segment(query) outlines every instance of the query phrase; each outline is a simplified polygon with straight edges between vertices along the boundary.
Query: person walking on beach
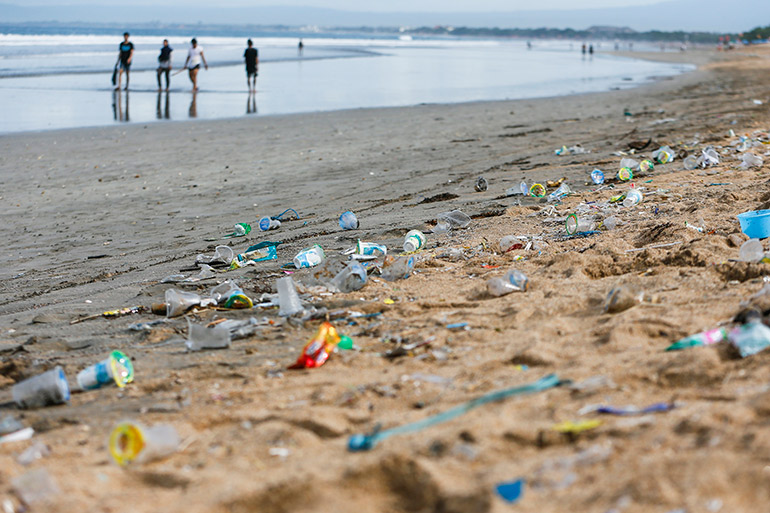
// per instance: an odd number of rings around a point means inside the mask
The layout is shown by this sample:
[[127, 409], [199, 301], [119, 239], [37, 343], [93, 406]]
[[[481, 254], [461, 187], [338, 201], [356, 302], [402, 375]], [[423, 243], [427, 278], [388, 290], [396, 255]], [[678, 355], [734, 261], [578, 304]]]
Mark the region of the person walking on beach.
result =
[[170, 72], [172, 68], [171, 61], [171, 57], [173, 50], [169, 45], [168, 39], [163, 39], [163, 46], [160, 51], [160, 54], [158, 58], [157, 78], [158, 86], [158, 91], [161, 91], [162, 87], [161, 82], [161, 75], [165, 73], [166, 87], [165, 91], [169, 91], [170, 81]]
[[129, 40], [130, 34], [127, 32], [123, 34], [124, 41], [119, 44], [119, 54], [118, 58], [119, 62], [119, 73], [115, 90], [120, 90], [122, 75], [125, 71], [126, 77], [126, 83], [125, 90], [128, 90], [129, 84], [129, 73], [134, 51], [134, 45]]
[[249, 92], [256, 92], [256, 82], [258, 74], [258, 50], [253, 47], [253, 43], [251, 39], [247, 40], [247, 48], [244, 53], [247, 78], [247, 87], [249, 88]]
[[200, 69], [201, 61], [207, 71], [208, 66], [204, 56], [202, 47], [198, 46], [197, 41], [194, 37], [191, 41], [191, 48], [189, 49], [184, 68], [188, 69], [189, 77], [193, 85], [193, 90], [194, 92], [198, 90], [197, 81], [197, 75]]

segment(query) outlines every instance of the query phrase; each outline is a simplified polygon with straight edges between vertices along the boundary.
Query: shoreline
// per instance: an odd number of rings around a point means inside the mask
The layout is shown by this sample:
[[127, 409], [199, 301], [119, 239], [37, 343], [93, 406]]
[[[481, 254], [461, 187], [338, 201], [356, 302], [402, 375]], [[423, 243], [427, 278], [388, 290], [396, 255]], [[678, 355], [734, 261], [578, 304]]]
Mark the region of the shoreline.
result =
[[[600, 191], [587, 183], [594, 167], [611, 177], [632, 142], [651, 140], [634, 158], [640, 159], [664, 143], [696, 155], [709, 143], [732, 149], [729, 131], [748, 136], [770, 125], [765, 78], [770, 66], [770, 51], [756, 59], [739, 56], [633, 89], [536, 99], [413, 106], [11, 134], [0, 138], [0, 235], [5, 238], [0, 283], [0, 392], [20, 379], [60, 364], [71, 377], [115, 348], [131, 355], [137, 380], [122, 390], [108, 388], [74, 395], [69, 405], [10, 413], [37, 430], [32, 441], [0, 445], [0, 496], [16, 503], [10, 480], [33, 469], [47, 469], [62, 489], [47, 511], [119, 509], [130, 499], [135, 512], [332, 511], [364, 513], [390, 511], [502, 512], [510, 509], [494, 492], [494, 486], [523, 476], [528, 484], [517, 509], [525, 513], [552, 511], [698, 511], [718, 500], [726, 511], [753, 511], [766, 502], [768, 353], [738, 360], [717, 346], [670, 353], [662, 351], [676, 339], [729, 322], [761, 287], [765, 264], [734, 263], [742, 237], [734, 215], [766, 203], [768, 167], [743, 171], [731, 149], [718, 167], [685, 172], [679, 159], [635, 180], [645, 199], [636, 208], [608, 207], [621, 223], [615, 230], [565, 240], [563, 217], [580, 209], [605, 217], [591, 206], [629, 188], [624, 182]], [[375, 314], [334, 323], [359, 349], [336, 353], [320, 369], [287, 370], [320, 321], [286, 321], [273, 309], [198, 312], [193, 320], [266, 318], [273, 322], [222, 351], [186, 352], [177, 342], [187, 335], [186, 321], [179, 317], [145, 332], [129, 331], [130, 324], [159, 319], [150, 313], [70, 323], [107, 310], [161, 301], [170, 287], [206, 294], [217, 282], [234, 278], [255, 301], [285, 275], [278, 266], [316, 242], [332, 257], [361, 240], [384, 243], [396, 255], [408, 230], [429, 231], [439, 213], [457, 208], [472, 216], [471, 226], [448, 235], [430, 235], [412, 277], [392, 283], [373, 276], [359, 292], [331, 295], [313, 288], [306, 270], [291, 275], [315, 307]], [[580, 384], [486, 406], [446, 424], [386, 441], [368, 453], [348, 453], [348, 436], [417, 421], [493, 391], [532, 382], [551, 372]], [[124, 469], [112, 464], [104, 442], [115, 423], [128, 418], [177, 428], [185, 448], [163, 460]], [[221, 274], [194, 284], [161, 284], [162, 278], [193, 266], [196, 257], [224, 242], [238, 252], [262, 240], [282, 240], [278, 260]], [[576, 193], [559, 205], [504, 194], [509, 186], [565, 178]], [[645, 405], [674, 402], [674, 410], [649, 416], [617, 417], [581, 413], [589, 404]], [[497, 298], [487, 295], [485, 281], [517, 268], [529, 276], [530, 290]], [[623, 312], [608, 314], [601, 308], [610, 289], [620, 284], [642, 292], [645, 300]], [[294, 207], [302, 217], [271, 233], [257, 234], [256, 219]], [[501, 252], [498, 240], [507, 235], [529, 236], [545, 246]], [[27, 468], [16, 460], [20, 452], [38, 440], [53, 450]], [[564, 436], [553, 429], [557, 423], [599, 420], [587, 431]], [[381, 356], [398, 342], [428, 344], [393, 360]], [[360, 229], [341, 231], [336, 220], [345, 209], [357, 212]], [[246, 238], [220, 239], [237, 222], [250, 222], [254, 229]], [[557, 157], [555, 149], [580, 143], [587, 153]], [[490, 183], [487, 192], [473, 191], [479, 175]], [[462, 251], [462, 259], [442, 256], [450, 247]]]

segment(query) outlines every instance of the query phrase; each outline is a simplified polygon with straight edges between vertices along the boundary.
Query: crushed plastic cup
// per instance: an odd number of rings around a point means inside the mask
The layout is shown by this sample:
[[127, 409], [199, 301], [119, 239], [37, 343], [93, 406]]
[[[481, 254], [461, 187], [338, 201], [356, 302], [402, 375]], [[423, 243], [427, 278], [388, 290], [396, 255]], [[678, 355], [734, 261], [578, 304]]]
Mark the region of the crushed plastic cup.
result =
[[695, 155], [691, 155], [687, 157], [683, 160], [683, 165], [686, 170], [693, 170], [697, 168], [698, 166], [698, 159]]
[[499, 242], [499, 246], [501, 251], [506, 252], [516, 245], [521, 243], [521, 239], [516, 236], [510, 235], [509, 236], [505, 236], [501, 238]]
[[387, 246], [379, 244], [370, 242], [363, 242], [359, 240], [358, 241], [355, 249], [355, 253], [359, 255], [368, 256], [381, 257], [387, 255]]
[[320, 245], [316, 244], [311, 247], [304, 249], [295, 256], [293, 260], [294, 265], [297, 269], [313, 267], [322, 263], [326, 258], [325, 252]]
[[304, 310], [293, 280], [291, 277], [285, 277], [277, 280], [276, 282], [276, 286], [279, 298], [279, 316], [286, 317], [294, 315], [303, 311]]
[[339, 226], [344, 230], [351, 230], [359, 228], [359, 222], [355, 214], [351, 211], [347, 211], [340, 215], [339, 220]]
[[438, 214], [437, 218], [439, 223], [444, 223], [448, 224], [453, 229], [464, 228], [468, 226], [471, 222], [471, 218], [462, 212], [458, 210], [451, 211]]
[[624, 167], [619, 170], [617, 174], [617, 178], [622, 181], [628, 181], [632, 179], [633, 179], [633, 173], [632, 169], [627, 167]]
[[120, 351], [115, 350], [110, 353], [109, 357], [80, 371], [77, 375], [76, 379], [79, 386], [82, 390], [88, 390], [97, 389], [105, 385], [114, 384], [121, 388], [125, 387], [129, 383], [133, 381], [134, 375], [134, 369], [131, 361], [125, 354]]
[[572, 191], [567, 183], [562, 183], [559, 187], [548, 195], [548, 201], [551, 202], [559, 201], [571, 193]]
[[622, 204], [626, 207], [631, 207], [637, 205], [643, 201], [643, 194], [637, 188], [632, 188], [627, 192]]
[[592, 219], [585, 217], [579, 217], [574, 212], [573, 214], [568, 215], [565, 224], [567, 234], [572, 235], [579, 233], [589, 232], [594, 230], [596, 226], [594, 221]]
[[672, 162], [675, 158], [676, 154], [669, 146], [663, 146], [658, 149], [652, 152], [652, 156], [654, 160], [660, 164], [664, 164]]
[[13, 401], [21, 408], [35, 408], [66, 403], [70, 398], [70, 388], [63, 370], [59, 365], [53, 369], [15, 384], [12, 388], [12, 393]]
[[408, 278], [410, 275], [415, 263], [413, 256], [402, 256], [392, 259], [389, 257], [383, 265], [381, 277], [387, 281], [394, 281]]
[[196, 262], [199, 263], [211, 264], [220, 263], [230, 265], [235, 256], [234, 251], [228, 246], [221, 245], [216, 247], [214, 255], [210, 256], [199, 254], [196, 258]]
[[754, 167], [762, 167], [763, 163], [763, 157], [755, 155], [751, 153], [744, 153], [741, 157], [741, 163], [740, 167], [747, 169]]
[[739, 252], [739, 260], [746, 262], [756, 263], [761, 261], [765, 255], [763, 245], [759, 239], [750, 239], [741, 245]]
[[604, 173], [600, 170], [599, 169], [595, 169], [591, 172], [590, 176], [592, 181], [595, 185], [600, 185], [604, 183], [605, 179]]
[[411, 230], [406, 234], [403, 246], [403, 250], [408, 253], [415, 251], [424, 247], [426, 241], [426, 237], [421, 231], [417, 230]]
[[199, 351], [205, 349], [225, 349], [231, 346], [231, 338], [230, 331], [226, 326], [218, 325], [212, 328], [207, 328], [206, 326], [193, 323], [188, 317], [188, 336], [185, 344], [190, 351]]
[[246, 265], [249, 262], [259, 262], [277, 259], [277, 249], [276, 245], [269, 245], [267, 246], [258, 244], [248, 248], [245, 252], [236, 256], [236, 261], [234, 261], [231, 267], [236, 268]]
[[483, 177], [479, 177], [476, 182], [474, 186], [475, 191], [478, 192], [483, 192], [487, 190], [488, 188], [488, 184], [487, 180]]
[[620, 164], [620, 168], [629, 168], [633, 170], [638, 169], [639, 163], [639, 162], [633, 159], [626, 157], [621, 159]]
[[160, 424], [149, 427], [132, 421], [127, 421], [117, 425], [110, 434], [108, 445], [110, 454], [119, 465], [125, 466], [131, 463], [143, 463], [164, 458], [174, 453], [178, 450], [181, 440], [175, 428], [167, 424]]
[[610, 216], [610, 217], [605, 218], [603, 222], [602, 221], [602, 226], [608, 230], [613, 230], [618, 227], [619, 222], [618, 218], [614, 216]]
[[770, 347], [770, 329], [760, 321], [753, 321], [730, 331], [728, 336], [731, 343], [739, 352], [742, 358], [753, 355]]
[[178, 290], [172, 288], [165, 291], [166, 316], [169, 318], [181, 315], [194, 306], [201, 304], [202, 300], [198, 294]]
[[545, 197], [546, 193], [546, 189], [542, 184], [536, 183], [530, 187], [529, 191], [529, 195], [533, 197]]
[[367, 271], [358, 261], [350, 261], [344, 269], [337, 274], [330, 282], [332, 286], [341, 292], [345, 293], [359, 290], [366, 284], [367, 278]]
[[698, 160], [698, 164], [703, 167], [708, 167], [720, 164], [720, 159], [719, 155], [713, 147], [714, 146], [709, 146], [702, 150], [702, 154]]
[[499, 297], [513, 292], [520, 291], [522, 292], [527, 291], [529, 285], [529, 281], [526, 275], [522, 272], [516, 269], [512, 269], [505, 273], [504, 277], [492, 278], [487, 281], [487, 290], [491, 295]]
[[270, 216], [261, 217], [258, 223], [258, 226], [261, 231], [265, 231], [274, 230], [280, 228], [281, 224], [280, 220], [276, 219], [272, 219]]
[[219, 305], [221, 305], [225, 308], [238, 309], [250, 308], [254, 306], [252, 301], [235, 282], [228, 280], [215, 287], [211, 290], [210, 297]]

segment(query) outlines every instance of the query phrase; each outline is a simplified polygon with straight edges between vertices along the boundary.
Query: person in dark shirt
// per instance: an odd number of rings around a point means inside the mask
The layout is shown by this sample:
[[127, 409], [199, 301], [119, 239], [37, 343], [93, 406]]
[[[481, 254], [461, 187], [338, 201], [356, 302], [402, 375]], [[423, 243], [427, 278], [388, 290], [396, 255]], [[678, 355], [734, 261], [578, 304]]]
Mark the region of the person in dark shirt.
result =
[[247, 77], [247, 87], [249, 87], [249, 92], [256, 92], [256, 81], [258, 74], [258, 50], [253, 47], [253, 43], [250, 38], [247, 42], [248, 46], [244, 53]]
[[165, 90], [168, 91], [170, 84], [170, 72], [172, 68], [171, 61], [171, 57], [173, 50], [169, 45], [168, 39], [163, 39], [163, 46], [160, 51], [160, 54], [158, 58], [157, 78], [158, 86], [158, 91], [161, 91], [162, 86], [161, 83], [161, 75], [165, 73], [166, 86]]
[[124, 41], [119, 44], [119, 73], [115, 90], [120, 90], [122, 75], [125, 71], [126, 75], [126, 83], [125, 90], [128, 90], [129, 84], [129, 72], [134, 52], [134, 45], [129, 40], [129, 32], [123, 33]]

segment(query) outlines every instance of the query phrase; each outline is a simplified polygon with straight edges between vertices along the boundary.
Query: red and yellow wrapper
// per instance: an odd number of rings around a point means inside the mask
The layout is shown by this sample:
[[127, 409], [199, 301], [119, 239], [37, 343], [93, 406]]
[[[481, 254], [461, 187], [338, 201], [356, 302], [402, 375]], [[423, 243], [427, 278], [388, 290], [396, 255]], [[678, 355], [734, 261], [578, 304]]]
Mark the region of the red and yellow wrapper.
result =
[[309, 341], [303, 349], [302, 353], [295, 363], [288, 369], [298, 369], [319, 367], [325, 363], [338, 344], [350, 341], [349, 337], [339, 335], [335, 327], [329, 322], [322, 323], [314, 337]]

